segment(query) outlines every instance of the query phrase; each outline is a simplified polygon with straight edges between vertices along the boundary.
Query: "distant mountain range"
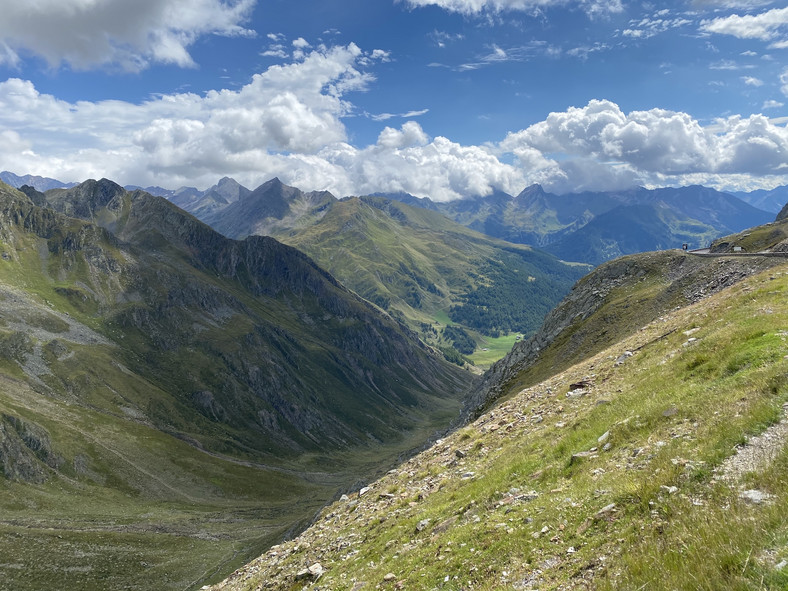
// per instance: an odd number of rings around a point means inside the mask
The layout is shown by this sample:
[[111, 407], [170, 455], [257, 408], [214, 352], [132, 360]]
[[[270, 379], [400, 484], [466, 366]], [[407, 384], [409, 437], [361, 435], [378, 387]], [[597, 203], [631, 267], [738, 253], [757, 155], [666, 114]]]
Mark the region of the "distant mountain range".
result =
[[[653, 189], [638, 188], [623, 191], [582, 193], [559, 195], [546, 192], [537, 184], [514, 196], [499, 191], [488, 196], [440, 202], [403, 193], [373, 195], [438, 212], [462, 225], [492, 237], [509, 242], [537, 246], [567, 261], [597, 264], [624, 254], [680, 247], [685, 244], [690, 248], [704, 247], [717, 237], [771, 221], [788, 201], [788, 187], [731, 194], [700, 186]], [[144, 188], [151, 194], [163, 196], [227, 236], [269, 235], [283, 237], [318, 222], [337, 199], [326, 191], [303, 192], [274, 179], [251, 191], [226, 176], [206, 191], [186, 186], [171, 192], [156, 186]], [[49, 185], [58, 181], [3, 174], [12, 186], [20, 186], [23, 180]]]
[[[788, 200], [788, 187], [769, 191], [769, 210], [758, 209], [741, 198], [701, 186], [654, 189], [639, 188], [623, 191], [557, 195], [546, 192], [540, 185], [532, 185], [516, 196], [500, 192], [484, 197], [438, 202], [404, 193], [378, 194], [374, 196], [437, 212], [460, 224], [483, 234], [509, 242], [536, 246], [569, 261], [597, 264], [624, 254], [680, 247], [698, 248], [706, 246], [715, 238], [770, 221], [781, 208], [775, 206], [783, 189]], [[183, 189], [171, 199], [219, 231], [229, 236], [240, 237], [251, 234], [275, 235], [281, 238], [318, 222], [337, 199], [328, 192], [305, 193], [274, 179], [250, 192], [230, 179], [223, 180], [200, 196], [192, 190]], [[764, 195], [754, 192], [753, 199], [766, 204]], [[232, 187], [231, 196], [226, 198], [224, 190]]]
[[32, 187], [39, 191], [44, 191], [55, 188], [69, 188], [77, 185], [74, 183], [65, 183], [51, 178], [32, 175], [28, 175], [20, 176], [7, 171], [0, 172], [0, 181], [1, 181], [15, 188], [27, 185]]
[[562, 195], [547, 193], [538, 185], [532, 185], [515, 197], [498, 192], [484, 198], [439, 202], [399, 194], [393, 197], [418, 206], [433, 209], [468, 227], [511, 242], [534, 244], [566, 260], [597, 264], [625, 254], [682, 247], [686, 243], [690, 249], [706, 246], [716, 237], [770, 221], [774, 218], [774, 214], [760, 210], [729, 194], [699, 186], [648, 190], [643, 188], [614, 192], [590, 192]]

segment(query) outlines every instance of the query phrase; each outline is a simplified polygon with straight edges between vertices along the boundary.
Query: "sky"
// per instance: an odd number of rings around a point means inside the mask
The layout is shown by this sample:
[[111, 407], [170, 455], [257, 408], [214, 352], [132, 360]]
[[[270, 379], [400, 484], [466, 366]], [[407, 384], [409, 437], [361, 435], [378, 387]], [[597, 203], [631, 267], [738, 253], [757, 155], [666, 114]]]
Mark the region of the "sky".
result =
[[45, 176], [69, 182], [106, 177], [125, 185], [208, 188], [227, 175], [252, 189], [275, 176], [304, 190], [328, 190], [338, 196], [403, 191], [441, 201], [505, 192], [515, 195], [535, 182], [556, 193], [699, 184], [726, 190], [768, 189], [788, 183], [788, 5], [770, 0], [677, 0], [658, 3], [622, 0], [134, 0], [0, 0], [0, 170]]

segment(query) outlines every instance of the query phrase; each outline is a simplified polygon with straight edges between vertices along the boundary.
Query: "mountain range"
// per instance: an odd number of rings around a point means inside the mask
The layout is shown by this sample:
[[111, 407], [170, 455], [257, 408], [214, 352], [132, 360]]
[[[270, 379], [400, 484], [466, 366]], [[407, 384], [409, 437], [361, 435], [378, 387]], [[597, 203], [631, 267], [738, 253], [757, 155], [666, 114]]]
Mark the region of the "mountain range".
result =
[[[162, 198], [103, 179], [68, 188], [0, 187], [0, 579], [12, 589], [198, 589], [217, 582], [217, 589], [384, 588], [694, 588], [690, 571], [710, 588], [784, 588], [788, 583], [784, 520], [788, 499], [781, 420], [788, 405], [785, 364], [788, 228], [783, 208], [775, 223], [743, 226], [765, 215], [732, 196], [701, 187], [555, 197], [534, 185], [515, 198], [504, 194], [443, 204], [404, 195], [337, 198], [325, 192], [306, 193], [273, 179], [251, 192], [227, 177], [206, 192], [184, 189]], [[447, 360], [463, 362], [458, 350], [506, 326], [526, 333], [481, 379]], [[651, 250], [682, 238], [711, 246], [706, 254], [674, 248], [604, 260], [628, 249]], [[549, 252], [490, 235], [537, 238], [562, 257], [599, 265], [567, 264]], [[751, 436], [772, 446], [761, 463], [737, 458], [765, 448]]]
[[705, 247], [716, 237], [773, 220], [773, 214], [758, 209], [731, 195], [700, 186], [648, 190], [643, 188], [614, 192], [557, 195], [545, 192], [539, 185], [532, 185], [515, 197], [500, 192], [484, 198], [439, 203], [402, 195], [398, 199], [435, 210], [464, 225], [492, 236], [512, 242], [533, 244], [566, 260], [597, 264], [625, 254], [671, 248], [680, 248], [686, 243], [690, 249]]
[[[437, 202], [403, 193], [373, 195], [440, 212], [460, 224], [492, 237], [515, 243], [536, 246], [569, 261], [597, 264], [624, 254], [677, 247], [700, 248], [707, 246], [714, 238], [767, 222], [788, 202], [788, 185], [766, 190], [726, 193], [699, 186], [653, 189], [638, 188], [620, 191], [592, 192], [558, 195], [546, 192], [538, 185], [532, 185], [516, 196], [499, 191], [483, 197], [471, 197], [448, 202]], [[282, 195], [278, 204], [259, 194], [270, 190], [268, 181], [252, 192], [226, 176], [206, 191], [186, 186], [173, 191], [151, 186], [145, 189], [149, 193], [165, 197], [227, 236], [274, 235], [311, 224], [322, 215], [323, 208], [336, 199], [326, 191], [304, 193], [296, 189], [298, 201], [289, 206], [286, 195]], [[24, 178], [4, 172], [0, 176], [18, 188]]]
[[529, 333], [536, 329], [544, 316], [588, 268], [581, 265], [568, 265], [543, 252], [528, 246], [509, 244], [470, 230], [437, 213], [379, 197], [337, 199], [327, 192], [306, 193], [273, 179], [244, 197], [204, 217], [204, 221], [230, 237], [239, 238], [257, 233], [270, 235], [306, 253], [348, 287], [420, 332], [422, 339], [439, 343], [437, 326], [450, 320], [487, 335], [513, 331]]
[[27, 185], [22, 192], [0, 184], [0, 465], [2, 469], [0, 568], [3, 584], [15, 589], [126, 588], [131, 580], [143, 588], [182, 589], [201, 584], [254, 555], [306, 519], [340, 489], [377, 470], [451, 422], [476, 378], [421, 343], [414, 333], [341, 285], [303, 253], [267, 237], [252, 236], [242, 241], [229, 240], [164, 199], [102, 180], [42, 193]]
[[[788, 193], [779, 188], [768, 193], [768, 197], [756, 192], [751, 194], [753, 201], [768, 207], [768, 211], [753, 206], [736, 196], [700, 186], [654, 189], [638, 188], [624, 191], [584, 193], [557, 195], [546, 192], [538, 185], [532, 185], [515, 197], [499, 191], [485, 197], [439, 202], [402, 193], [373, 195], [378, 197], [437, 212], [470, 229], [507, 242], [536, 246], [564, 260], [595, 265], [625, 254], [670, 248], [680, 248], [686, 244], [689, 249], [706, 247], [714, 238], [768, 222], [781, 207], [779, 200], [788, 198]], [[199, 198], [190, 189], [170, 198], [225, 235], [239, 237], [251, 234], [272, 235], [282, 239], [318, 222], [337, 199], [327, 191], [306, 193], [273, 179], [250, 192], [230, 179], [223, 179]], [[231, 186], [231, 198], [216, 197]]]

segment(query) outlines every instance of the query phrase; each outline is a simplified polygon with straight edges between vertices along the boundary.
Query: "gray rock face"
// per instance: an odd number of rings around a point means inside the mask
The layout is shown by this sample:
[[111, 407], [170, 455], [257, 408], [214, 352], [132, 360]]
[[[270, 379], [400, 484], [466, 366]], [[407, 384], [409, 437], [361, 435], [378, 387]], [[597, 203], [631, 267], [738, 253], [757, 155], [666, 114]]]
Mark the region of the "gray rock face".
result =
[[49, 472], [48, 468], [57, 469], [63, 464], [63, 459], [55, 454], [52, 449], [49, 434], [45, 429], [14, 416], [3, 414], [0, 418], [0, 466], [5, 477], [10, 480], [29, 482], [39, 484], [48, 480]]

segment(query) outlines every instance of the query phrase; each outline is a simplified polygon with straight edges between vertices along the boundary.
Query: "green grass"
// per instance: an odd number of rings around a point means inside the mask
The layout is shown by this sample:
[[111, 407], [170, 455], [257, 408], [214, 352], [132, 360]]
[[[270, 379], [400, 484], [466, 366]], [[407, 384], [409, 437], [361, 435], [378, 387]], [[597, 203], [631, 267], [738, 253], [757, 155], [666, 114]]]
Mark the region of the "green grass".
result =
[[514, 345], [518, 340], [519, 333], [511, 333], [507, 335], [494, 338], [487, 336], [480, 336], [476, 351], [469, 357], [477, 367], [487, 368], [510, 352]]
[[[396, 584], [409, 589], [593, 588], [606, 589], [785, 589], [788, 573], [774, 567], [788, 552], [788, 449], [773, 464], [746, 477], [742, 485], [774, 495], [772, 504], [753, 506], [738, 499], [738, 484], [721, 481], [714, 471], [748, 436], [761, 433], [785, 414], [781, 406], [788, 401], [788, 339], [783, 332], [788, 325], [788, 268], [782, 266], [755, 277], [698, 304], [661, 317], [617, 344], [526, 390], [515, 390], [490, 412], [380, 480], [366, 496], [326, 507], [315, 528], [279, 551], [285, 558], [274, 568], [258, 562], [259, 573], [243, 585], [227, 585], [221, 589], [250, 589], [262, 581], [279, 581], [275, 572], [292, 572], [307, 561], [319, 561], [327, 570], [319, 585], [326, 588], [349, 588], [358, 583], [383, 587], [386, 573], [394, 573]], [[568, 396], [569, 384], [584, 378], [594, 384], [584, 396]], [[605, 433], [611, 449], [573, 460], [573, 454], [602, 446], [598, 441]], [[320, 541], [319, 549], [306, 556], [292, 549]], [[340, 539], [359, 541], [340, 551], [329, 541]], [[615, 360], [626, 349], [637, 352], [619, 366]], [[378, 499], [379, 491], [397, 495], [391, 500]], [[697, 327], [692, 343], [684, 332]], [[330, 539], [314, 537], [330, 530]], [[597, 513], [612, 504], [613, 510]]]

